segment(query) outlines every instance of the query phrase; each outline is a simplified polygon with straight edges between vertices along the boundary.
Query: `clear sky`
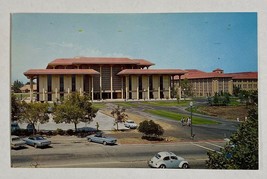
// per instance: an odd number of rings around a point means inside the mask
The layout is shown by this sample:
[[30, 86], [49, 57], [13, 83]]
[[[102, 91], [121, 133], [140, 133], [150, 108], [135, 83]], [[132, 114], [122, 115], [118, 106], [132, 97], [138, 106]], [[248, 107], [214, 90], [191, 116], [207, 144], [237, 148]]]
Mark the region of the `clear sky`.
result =
[[257, 71], [258, 62], [257, 47], [257, 13], [190, 13], [124, 14], [40, 14], [42, 13], [22, 14], [12, 14], [11, 47], [11, 77], [12, 82], [17, 79], [24, 82], [28, 81], [22, 73], [30, 69], [45, 69], [48, 63], [57, 58], [71, 58], [76, 56], [99, 57], [122, 57], [146, 59], [156, 64], [150, 68], [189, 69], [197, 69], [209, 72], [217, 68], [223, 69], [226, 73], [230, 72]]

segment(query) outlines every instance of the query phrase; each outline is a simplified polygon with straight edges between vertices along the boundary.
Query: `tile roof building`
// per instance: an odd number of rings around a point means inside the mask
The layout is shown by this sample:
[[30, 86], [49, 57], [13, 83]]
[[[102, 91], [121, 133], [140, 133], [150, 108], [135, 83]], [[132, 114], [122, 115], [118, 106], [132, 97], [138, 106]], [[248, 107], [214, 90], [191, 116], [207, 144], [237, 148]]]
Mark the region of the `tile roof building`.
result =
[[[85, 93], [89, 94], [93, 100], [108, 99], [154, 99], [171, 98], [173, 82], [174, 76], [178, 76], [179, 80], [187, 71], [176, 69], [149, 69], [150, 66], [155, 64], [143, 59], [115, 58], [91, 57], [76, 57], [74, 58], [66, 58], [56, 59], [49, 63], [45, 69], [30, 69], [23, 74], [30, 79], [31, 86], [34, 79], [36, 79], [37, 88], [36, 97], [37, 101], [54, 101], [65, 97], [70, 93], [75, 92], [79, 92], [81, 95]], [[33, 93], [31, 89], [31, 100]]]
[[[36, 101], [55, 101], [65, 97], [71, 93], [78, 92], [82, 95], [86, 93], [90, 95], [92, 100], [113, 99], [164, 99], [175, 98], [177, 93], [181, 98], [186, 89], [181, 89], [181, 81], [187, 79], [191, 86], [192, 96], [212, 96], [216, 93], [221, 92], [227, 92], [233, 95], [233, 88], [237, 85], [240, 89], [247, 90], [257, 90], [257, 84], [258, 72], [224, 73], [223, 69], [216, 69], [211, 72], [205, 72], [195, 69], [182, 70], [178, 69], [148, 69], [154, 64], [144, 59], [93, 57], [76, 57], [72, 58], [64, 58], [56, 59], [49, 63], [45, 69], [30, 69], [23, 74], [30, 79], [30, 98], [33, 99], [33, 93], [36, 94]], [[36, 79], [36, 91], [34, 91], [33, 84], [33, 79]]]
[[[238, 87], [242, 90], [257, 90], [258, 73], [256, 72], [250, 72], [230, 73], [226, 73], [221, 69], [216, 69], [211, 72], [204, 72], [199, 70], [193, 69], [186, 69], [187, 73], [186, 74], [182, 76], [182, 80], [187, 79], [192, 88], [191, 91], [192, 89], [193, 96], [199, 97], [204, 96], [212, 96], [216, 93], [223, 92], [227, 92], [231, 94], [233, 94], [233, 90], [234, 86]], [[175, 84], [178, 83], [179, 79], [178, 77], [174, 77]], [[182, 93], [184, 93], [183, 90], [186, 90], [182, 88]]]

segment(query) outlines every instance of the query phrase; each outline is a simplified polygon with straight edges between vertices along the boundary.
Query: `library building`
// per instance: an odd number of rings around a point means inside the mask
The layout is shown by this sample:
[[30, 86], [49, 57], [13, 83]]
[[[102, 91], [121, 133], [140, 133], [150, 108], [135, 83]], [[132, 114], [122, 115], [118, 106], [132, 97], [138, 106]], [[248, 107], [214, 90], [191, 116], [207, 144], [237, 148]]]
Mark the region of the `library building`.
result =
[[[55, 101], [63, 99], [71, 93], [77, 92], [81, 94], [89, 94], [92, 100], [104, 100], [108, 99], [113, 100], [117, 99], [126, 100], [141, 100], [164, 99], [169, 99], [184, 96], [185, 92], [181, 85], [182, 79], [187, 81], [191, 87], [192, 96], [199, 97], [213, 96], [215, 93], [226, 92], [233, 94], [233, 90], [234, 86], [238, 87], [242, 90], [258, 90], [258, 72], [252, 72], [224, 73], [223, 69], [216, 69], [211, 72], [206, 72], [195, 69], [188, 69], [184, 70], [178, 69], [150, 69], [150, 66], [156, 65], [145, 59], [140, 59], [96, 57], [76, 57], [74, 58], [66, 58], [56, 59], [49, 63], [45, 69], [30, 69], [23, 74], [30, 80], [30, 100], [43, 101]], [[35, 85], [35, 91], [33, 88]]]

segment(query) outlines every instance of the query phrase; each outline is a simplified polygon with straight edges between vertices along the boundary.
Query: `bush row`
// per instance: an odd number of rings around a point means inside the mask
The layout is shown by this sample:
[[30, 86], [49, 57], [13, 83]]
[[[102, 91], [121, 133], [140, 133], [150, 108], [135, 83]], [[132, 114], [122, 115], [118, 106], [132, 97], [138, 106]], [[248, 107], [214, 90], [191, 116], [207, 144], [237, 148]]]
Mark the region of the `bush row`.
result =
[[[76, 132], [75, 131], [71, 129], [65, 130], [59, 129], [55, 129], [57, 130], [44, 130], [36, 131], [35, 134], [40, 135], [53, 136], [57, 135], [61, 135], [70, 136], [75, 135], [79, 137], [84, 137], [88, 135], [94, 134], [95, 132], [80, 131]], [[33, 132], [26, 129], [21, 129], [11, 132], [11, 135], [22, 136], [28, 136], [33, 135]]]

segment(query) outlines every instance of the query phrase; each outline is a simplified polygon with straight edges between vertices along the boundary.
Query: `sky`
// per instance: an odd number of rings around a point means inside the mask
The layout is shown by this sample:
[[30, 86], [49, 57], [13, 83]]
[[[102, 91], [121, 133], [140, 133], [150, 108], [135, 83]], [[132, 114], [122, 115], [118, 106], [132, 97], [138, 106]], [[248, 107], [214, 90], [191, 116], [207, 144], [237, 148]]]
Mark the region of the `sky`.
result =
[[48, 63], [58, 58], [71, 58], [79, 56], [90, 57], [126, 57], [136, 59], [146, 59], [156, 64], [150, 68], [157, 69], [161, 68], [168, 69], [198, 69], [203, 71], [210, 72], [217, 68], [223, 69], [225, 73], [235, 72], [254, 71], [258, 71], [257, 38], [257, 13], [149, 13], [121, 14], [117, 13], [107, 14], [64, 14], [42, 13], [16, 13], [11, 15], [11, 81], [19, 80], [25, 83], [29, 80], [22, 74], [29, 69], [45, 69]]

